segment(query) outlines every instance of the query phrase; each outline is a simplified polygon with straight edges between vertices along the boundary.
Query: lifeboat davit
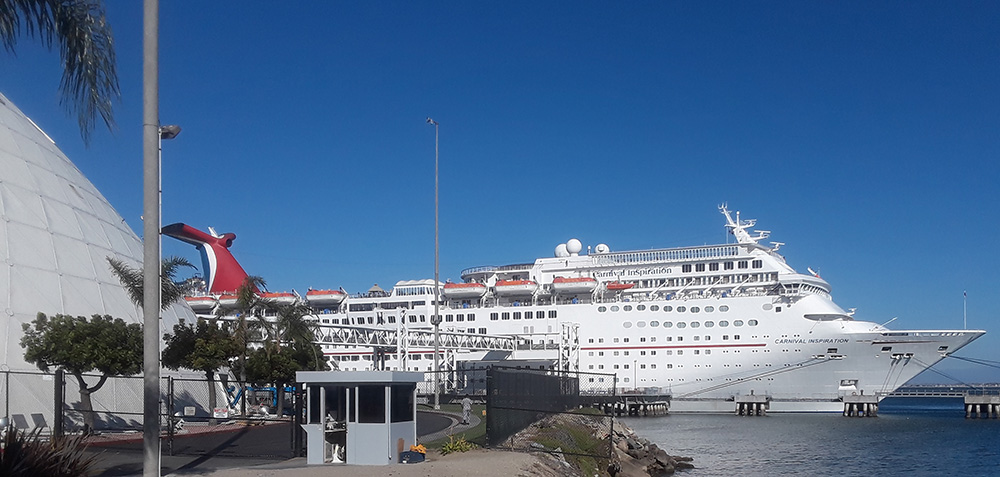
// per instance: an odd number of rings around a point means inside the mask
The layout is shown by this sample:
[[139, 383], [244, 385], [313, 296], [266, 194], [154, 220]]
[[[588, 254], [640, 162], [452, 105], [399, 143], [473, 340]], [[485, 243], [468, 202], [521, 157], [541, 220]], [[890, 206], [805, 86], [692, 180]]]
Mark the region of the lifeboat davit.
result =
[[466, 299], [482, 297], [487, 291], [487, 287], [480, 283], [448, 283], [444, 285], [443, 290], [445, 297], [453, 299]]
[[608, 282], [606, 285], [607, 290], [612, 291], [620, 291], [629, 289], [634, 287], [636, 285], [633, 283], [623, 283], [616, 281], [612, 282]]
[[501, 296], [508, 296], [531, 295], [538, 289], [538, 285], [535, 281], [529, 280], [498, 280], [494, 286], [494, 289], [497, 294]]
[[597, 280], [589, 277], [570, 278], [562, 277], [557, 277], [553, 280], [552, 289], [557, 293], [590, 293], [597, 287]]
[[297, 301], [297, 297], [293, 293], [283, 292], [265, 292], [258, 295], [262, 298], [269, 300], [274, 303], [279, 304], [292, 304]]
[[319, 307], [338, 306], [346, 297], [346, 293], [338, 290], [309, 290], [306, 295], [306, 299], [310, 305]]
[[198, 312], [208, 312], [212, 311], [218, 302], [216, 297], [209, 295], [205, 295], [201, 296], [185, 296], [184, 298], [193, 311]]

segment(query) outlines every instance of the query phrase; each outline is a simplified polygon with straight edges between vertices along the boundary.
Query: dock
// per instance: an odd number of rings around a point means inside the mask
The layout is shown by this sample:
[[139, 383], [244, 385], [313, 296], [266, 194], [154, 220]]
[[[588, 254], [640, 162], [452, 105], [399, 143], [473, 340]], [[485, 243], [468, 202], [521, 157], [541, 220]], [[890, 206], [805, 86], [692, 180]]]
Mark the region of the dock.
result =
[[965, 412], [965, 418], [990, 418], [997, 419], [1000, 415], [1000, 396], [996, 395], [966, 395], [964, 398]]
[[844, 407], [843, 415], [846, 417], [877, 417], [878, 407], [878, 395], [862, 395], [851, 395], [843, 397]]
[[765, 416], [770, 406], [770, 397], [765, 395], [756, 395], [752, 393], [748, 395], [735, 396], [736, 410], [736, 414], [740, 416]]

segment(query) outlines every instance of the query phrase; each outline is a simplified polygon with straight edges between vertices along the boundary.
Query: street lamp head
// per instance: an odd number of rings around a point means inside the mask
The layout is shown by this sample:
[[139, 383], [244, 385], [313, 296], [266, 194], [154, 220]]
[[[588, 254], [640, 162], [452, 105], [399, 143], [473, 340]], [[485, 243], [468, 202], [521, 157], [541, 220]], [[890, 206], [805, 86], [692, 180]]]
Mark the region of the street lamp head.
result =
[[181, 130], [180, 126], [176, 125], [168, 125], [159, 127], [160, 138], [168, 140], [175, 138], [179, 134]]
[[434, 120], [432, 118], [428, 117], [426, 120], [427, 123], [436, 126], [438, 126], [438, 123]]

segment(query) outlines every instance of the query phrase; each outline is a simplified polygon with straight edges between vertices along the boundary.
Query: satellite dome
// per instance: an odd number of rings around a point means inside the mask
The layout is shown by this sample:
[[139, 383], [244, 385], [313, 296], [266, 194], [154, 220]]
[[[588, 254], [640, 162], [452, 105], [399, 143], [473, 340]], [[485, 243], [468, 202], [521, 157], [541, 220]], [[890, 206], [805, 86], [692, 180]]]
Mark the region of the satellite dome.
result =
[[595, 253], [606, 253], [610, 252], [610, 248], [607, 244], [601, 243], [595, 247]]
[[567, 244], [563, 243], [557, 245], [555, 249], [555, 257], [561, 258], [566, 257], [570, 255], [567, 249]]
[[582, 249], [582, 245], [580, 240], [574, 238], [569, 240], [566, 245], [566, 248], [570, 255], [575, 256], [579, 254]]

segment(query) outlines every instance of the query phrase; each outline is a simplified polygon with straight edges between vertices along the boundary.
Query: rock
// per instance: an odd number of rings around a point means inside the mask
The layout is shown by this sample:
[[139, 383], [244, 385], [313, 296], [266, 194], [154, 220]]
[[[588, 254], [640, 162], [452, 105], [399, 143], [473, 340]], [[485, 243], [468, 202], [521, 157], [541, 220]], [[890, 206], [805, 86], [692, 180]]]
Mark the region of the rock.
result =
[[696, 467], [689, 461], [677, 461], [676, 465], [675, 463], [675, 468], [679, 470], [688, 469], [693, 469]]

